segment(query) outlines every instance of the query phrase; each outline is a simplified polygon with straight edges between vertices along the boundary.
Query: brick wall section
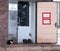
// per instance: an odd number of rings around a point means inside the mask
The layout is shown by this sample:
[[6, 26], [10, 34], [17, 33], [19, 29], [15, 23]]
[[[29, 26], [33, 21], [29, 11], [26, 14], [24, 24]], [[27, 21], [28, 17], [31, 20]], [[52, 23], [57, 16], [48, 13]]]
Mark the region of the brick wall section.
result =
[[8, 0], [0, 0], [0, 45], [1, 43], [4, 44], [6, 39], [7, 39], [8, 29]]

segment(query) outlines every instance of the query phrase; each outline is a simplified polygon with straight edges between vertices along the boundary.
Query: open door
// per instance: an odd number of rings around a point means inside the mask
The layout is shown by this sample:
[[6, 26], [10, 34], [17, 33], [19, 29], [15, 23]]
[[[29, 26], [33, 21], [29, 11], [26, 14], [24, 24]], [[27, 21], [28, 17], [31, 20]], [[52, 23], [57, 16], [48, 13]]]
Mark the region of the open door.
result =
[[31, 39], [30, 34], [29, 36], [30, 30], [29, 17], [29, 3], [27, 2], [19, 2], [18, 5], [18, 38], [19, 36], [18, 42], [23, 43], [23, 40], [26, 39]]
[[57, 3], [53, 2], [38, 2], [37, 5], [37, 43], [56, 43], [57, 41], [57, 29], [56, 25], [57, 21]]
[[23, 2], [19, 1], [18, 4], [18, 43], [23, 43], [27, 41], [34, 43], [35, 43], [35, 8], [34, 10], [35, 6], [35, 3], [31, 2]]
[[[9, 16], [8, 21], [8, 40], [13, 40], [14, 42], [15, 43], [23, 43], [23, 40], [28, 40], [33, 42], [31, 43], [35, 43], [35, 18], [36, 12], [35, 14], [36, 3], [31, 1], [31, 2], [24, 1], [14, 0], [9, 0], [9, 10], [8, 14], [9, 12], [8, 18]], [[18, 3], [17, 4], [17, 2], [18, 2]], [[18, 41], [19, 42], [17, 42], [17, 41]]]

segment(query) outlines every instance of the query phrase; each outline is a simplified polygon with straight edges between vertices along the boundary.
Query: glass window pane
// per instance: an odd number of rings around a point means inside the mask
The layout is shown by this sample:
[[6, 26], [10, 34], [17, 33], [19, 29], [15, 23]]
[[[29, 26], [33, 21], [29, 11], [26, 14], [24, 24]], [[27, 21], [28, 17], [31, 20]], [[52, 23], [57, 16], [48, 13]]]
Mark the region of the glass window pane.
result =
[[27, 2], [19, 2], [18, 5], [18, 25], [23, 26], [29, 26], [29, 3]]

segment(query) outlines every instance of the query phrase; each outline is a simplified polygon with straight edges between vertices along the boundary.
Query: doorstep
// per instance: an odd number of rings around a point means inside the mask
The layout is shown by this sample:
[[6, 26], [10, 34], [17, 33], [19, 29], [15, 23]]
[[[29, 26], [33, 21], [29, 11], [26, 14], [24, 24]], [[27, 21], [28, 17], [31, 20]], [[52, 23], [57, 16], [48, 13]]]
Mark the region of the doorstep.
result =
[[4, 49], [7, 51], [60, 51], [60, 46], [59, 45], [49, 44], [10, 44], [12, 45], [8, 45], [4, 47], [0, 47], [0, 51], [4, 51]]

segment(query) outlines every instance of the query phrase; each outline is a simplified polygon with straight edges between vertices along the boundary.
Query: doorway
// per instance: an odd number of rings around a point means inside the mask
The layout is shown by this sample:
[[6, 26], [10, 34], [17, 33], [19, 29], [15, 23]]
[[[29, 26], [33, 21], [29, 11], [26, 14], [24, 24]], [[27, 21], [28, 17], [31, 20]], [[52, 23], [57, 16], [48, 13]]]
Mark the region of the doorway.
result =
[[[31, 43], [35, 43], [35, 8], [34, 10], [35, 6], [35, 3], [33, 2], [20, 2], [22, 1], [18, 2], [18, 19], [17, 17], [18, 21], [17, 20], [18, 24], [18, 43], [23, 43], [27, 42]], [[32, 15], [32, 13], [33, 13], [33, 14]]]

